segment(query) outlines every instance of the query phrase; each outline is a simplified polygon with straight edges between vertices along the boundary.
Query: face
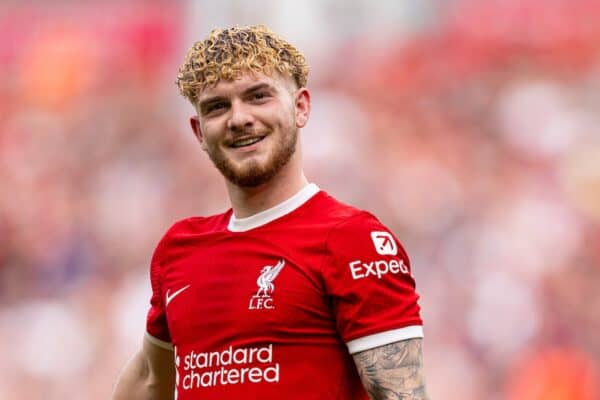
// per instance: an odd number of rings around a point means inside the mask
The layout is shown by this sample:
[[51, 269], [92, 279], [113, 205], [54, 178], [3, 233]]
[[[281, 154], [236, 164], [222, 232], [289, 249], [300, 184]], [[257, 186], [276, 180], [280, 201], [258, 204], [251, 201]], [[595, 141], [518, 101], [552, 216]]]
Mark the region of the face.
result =
[[198, 115], [191, 120], [192, 127], [203, 148], [208, 154], [215, 165], [228, 181], [240, 187], [254, 187], [267, 182], [280, 172], [292, 158], [296, 149], [298, 130], [306, 124], [310, 109], [310, 101], [308, 92], [305, 88], [297, 89], [292, 80], [278, 75], [274, 76], [247, 73], [232, 81], [221, 81], [216, 86], [203, 90], [199, 96], [197, 106]]

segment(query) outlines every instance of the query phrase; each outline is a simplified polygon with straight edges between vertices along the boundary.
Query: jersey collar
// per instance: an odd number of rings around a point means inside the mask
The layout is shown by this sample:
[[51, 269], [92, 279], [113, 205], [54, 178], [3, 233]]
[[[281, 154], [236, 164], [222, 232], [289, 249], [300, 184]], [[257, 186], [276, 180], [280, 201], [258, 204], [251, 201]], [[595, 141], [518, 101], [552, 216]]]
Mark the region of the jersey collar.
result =
[[281, 203], [273, 207], [246, 218], [237, 218], [232, 213], [228, 226], [228, 230], [234, 232], [243, 232], [262, 226], [287, 214], [297, 209], [317, 193], [321, 190], [319, 188], [316, 184], [312, 183], [302, 188], [299, 192]]

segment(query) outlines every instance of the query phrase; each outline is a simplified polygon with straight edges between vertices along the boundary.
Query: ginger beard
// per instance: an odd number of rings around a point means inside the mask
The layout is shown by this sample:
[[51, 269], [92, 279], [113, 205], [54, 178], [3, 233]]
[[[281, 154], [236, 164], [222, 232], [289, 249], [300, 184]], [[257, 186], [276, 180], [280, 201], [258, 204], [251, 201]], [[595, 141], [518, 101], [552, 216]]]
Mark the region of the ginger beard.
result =
[[248, 160], [238, 164], [232, 161], [218, 144], [207, 142], [206, 150], [210, 158], [215, 166], [227, 180], [236, 185], [242, 187], [255, 187], [267, 182], [275, 176], [290, 160], [296, 150], [298, 131], [297, 127], [289, 130], [289, 134], [279, 134], [266, 161], [261, 163], [255, 159]]

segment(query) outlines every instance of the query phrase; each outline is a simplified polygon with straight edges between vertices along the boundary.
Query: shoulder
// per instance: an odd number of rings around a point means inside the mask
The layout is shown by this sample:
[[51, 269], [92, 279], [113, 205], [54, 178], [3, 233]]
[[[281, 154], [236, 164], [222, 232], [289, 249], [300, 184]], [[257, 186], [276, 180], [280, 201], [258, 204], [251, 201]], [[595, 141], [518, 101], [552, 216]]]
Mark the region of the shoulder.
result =
[[223, 213], [210, 216], [195, 216], [182, 219], [175, 222], [168, 228], [159, 241], [156, 247], [153, 258], [157, 260], [161, 260], [166, 257], [176, 249], [181, 247], [191, 240], [197, 240], [197, 238], [209, 233], [226, 229], [227, 224], [231, 215], [231, 209]]
[[389, 227], [385, 225], [371, 212], [348, 205], [331, 198], [335, 204], [331, 203], [333, 210], [329, 232], [327, 236], [326, 245], [330, 254], [339, 257], [352, 257], [356, 255], [365, 255], [395, 257], [403, 258], [405, 263], [409, 263], [408, 257], [400, 241], [396, 235]]
[[163, 238], [171, 238], [179, 236], [177, 235], [194, 234], [199, 234], [223, 230], [226, 228], [232, 213], [231, 208], [225, 212], [209, 216], [195, 216], [182, 219], [174, 222], [166, 232]]
[[224, 229], [227, 225], [232, 213], [231, 209], [230, 209], [222, 213], [208, 216], [194, 216], [185, 218], [174, 222], [166, 232], [165, 237], [176, 235], [179, 233], [201, 233]]
[[366, 213], [365, 211], [336, 199], [325, 191], [320, 191], [314, 198], [311, 203], [312, 207], [308, 211], [322, 220], [332, 227], [343, 224], [349, 220]]
[[331, 235], [335, 236], [340, 235], [347, 235], [355, 233], [366, 232], [381, 230], [390, 231], [375, 215], [368, 211], [352, 206], [340, 201], [325, 193], [322, 204], [318, 205], [322, 212], [327, 213], [331, 226]]
[[374, 215], [366, 211], [362, 211], [342, 221], [335, 225], [329, 233], [327, 243], [330, 250], [335, 251], [358, 252], [362, 250], [369, 252], [375, 251], [378, 255], [385, 255], [394, 256], [404, 251], [396, 235]]

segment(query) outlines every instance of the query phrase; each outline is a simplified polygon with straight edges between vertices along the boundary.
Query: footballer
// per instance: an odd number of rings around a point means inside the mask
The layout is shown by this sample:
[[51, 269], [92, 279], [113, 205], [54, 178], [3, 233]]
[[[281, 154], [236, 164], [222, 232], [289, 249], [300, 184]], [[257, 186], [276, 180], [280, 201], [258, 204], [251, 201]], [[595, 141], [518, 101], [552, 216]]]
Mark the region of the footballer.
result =
[[205, 217], [191, 217], [175, 223], [158, 243], [150, 265], [152, 293], [142, 349], [124, 367], [113, 392], [113, 400], [136, 399], [222, 400], [227, 399], [294, 400], [427, 399], [422, 359], [422, 319], [408, 256], [395, 235], [372, 214], [340, 202], [306, 178], [303, 172], [299, 136], [310, 117], [311, 95], [307, 86], [308, 67], [304, 56], [295, 47], [262, 25], [213, 30], [206, 39], [196, 42], [189, 51], [176, 79], [180, 92], [196, 109], [190, 125], [201, 147], [224, 178], [231, 206], [222, 214]]

